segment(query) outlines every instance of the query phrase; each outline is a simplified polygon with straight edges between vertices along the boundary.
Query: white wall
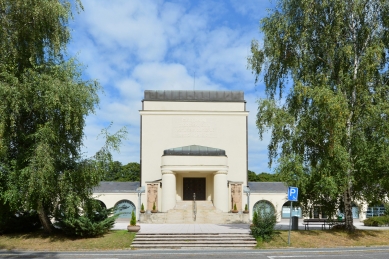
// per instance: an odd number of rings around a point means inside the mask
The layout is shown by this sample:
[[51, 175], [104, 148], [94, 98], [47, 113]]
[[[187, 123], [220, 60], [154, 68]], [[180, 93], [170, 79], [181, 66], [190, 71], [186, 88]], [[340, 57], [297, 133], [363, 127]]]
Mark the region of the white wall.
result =
[[[232, 181], [243, 182], [243, 186], [247, 185], [247, 167], [246, 120], [248, 113], [243, 102], [176, 102], [154, 101], [144, 101], [143, 105], [143, 109], [140, 113], [142, 118], [141, 128], [142, 128], [141, 140], [142, 144], [141, 150], [142, 164], [142, 186], [145, 186], [147, 181], [154, 181], [162, 178], [161, 169], [161, 160], [164, 150], [179, 147], [193, 145], [197, 145], [221, 149], [225, 150], [228, 160], [228, 169], [227, 180]], [[182, 188], [180, 183], [176, 183], [177, 188]], [[146, 199], [144, 196], [141, 202], [145, 203]], [[209, 186], [213, 187], [207, 182], [207, 191]], [[218, 159], [218, 157], [211, 158], [209, 159]], [[182, 178], [178, 177], [177, 181]]]

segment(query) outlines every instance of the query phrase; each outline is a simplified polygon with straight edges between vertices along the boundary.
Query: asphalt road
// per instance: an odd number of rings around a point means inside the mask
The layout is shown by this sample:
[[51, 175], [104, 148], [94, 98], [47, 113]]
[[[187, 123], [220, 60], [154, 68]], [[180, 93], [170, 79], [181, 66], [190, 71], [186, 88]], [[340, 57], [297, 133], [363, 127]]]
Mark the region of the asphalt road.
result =
[[138, 259], [147, 258], [163, 259], [174, 258], [184, 258], [188, 259], [195, 258], [224, 258], [236, 258], [243, 259], [247, 258], [266, 259], [327, 259], [353, 259], [351, 258], [363, 259], [367, 258], [372, 259], [389, 259], [389, 247], [360, 247], [356, 248], [345, 248], [323, 249], [297, 249], [261, 250], [234, 250], [230, 249], [210, 250], [133, 250], [111, 251], [79, 252], [38, 252], [16, 251], [10, 251], [0, 250], [0, 258], [88, 258], [110, 259], [121, 258], [134, 258]]

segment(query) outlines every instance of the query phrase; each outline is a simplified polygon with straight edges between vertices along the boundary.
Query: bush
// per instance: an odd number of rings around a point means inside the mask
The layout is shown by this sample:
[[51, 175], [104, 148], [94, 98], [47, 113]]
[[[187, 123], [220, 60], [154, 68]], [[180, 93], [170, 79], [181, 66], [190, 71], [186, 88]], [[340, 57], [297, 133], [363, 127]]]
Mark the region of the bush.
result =
[[256, 210], [254, 210], [253, 215], [253, 220], [252, 221], [254, 226], [254, 222], [257, 222], [258, 218], [258, 214]]
[[273, 237], [274, 233], [274, 229], [276, 222], [276, 215], [274, 212], [268, 211], [264, 208], [257, 208], [259, 209], [254, 210], [253, 219], [253, 225], [251, 228], [251, 233], [254, 237], [258, 239], [259, 238], [263, 240], [264, 241], [268, 241]]
[[389, 216], [375, 216], [377, 217], [372, 217], [365, 220], [364, 221], [364, 225], [367, 226], [389, 226]]
[[135, 226], [136, 224], [136, 218], [134, 210], [133, 212], [132, 210], [130, 224], [131, 226]]
[[8, 233], [23, 232], [28, 232], [33, 231], [39, 229], [41, 225], [38, 214], [37, 215], [36, 211], [20, 212], [12, 211], [10, 207], [9, 207], [7, 203], [2, 203], [0, 200], [0, 234]]
[[76, 236], [89, 237], [99, 236], [104, 234], [108, 232], [114, 225], [116, 219], [119, 215], [113, 215], [114, 210], [113, 208], [107, 209], [103, 207], [95, 200], [88, 200], [85, 204], [85, 206], [82, 211], [74, 210], [76, 213], [72, 212], [72, 210], [58, 209], [56, 216], [56, 221], [55, 226], [59, 228], [63, 231], [68, 235]]

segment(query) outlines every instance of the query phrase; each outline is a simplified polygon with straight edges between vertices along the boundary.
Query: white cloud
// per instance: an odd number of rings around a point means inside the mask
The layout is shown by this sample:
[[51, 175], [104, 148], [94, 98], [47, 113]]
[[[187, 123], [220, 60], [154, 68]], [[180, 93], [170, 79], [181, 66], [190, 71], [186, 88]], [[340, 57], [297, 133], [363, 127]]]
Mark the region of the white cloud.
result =
[[103, 48], [113, 50], [119, 48], [123, 51], [131, 51], [140, 60], [148, 60], [163, 59], [167, 48], [163, 25], [160, 21], [159, 14], [160, 5], [154, 1], [102, 1], [90, 0], [84, 1], [85, 13], [85, 24], [86, 28], [95, 41], [95, 43]]
[[195, 90], [244, 90], [249, 112], [249, 168], [257, 172], [267, 171], [267, 147], [269, 136], [265, 135], [264, 140], [260, 142], [255, 123], [255, 119], [257, 108], [256, 99], [263, 94], [261, 89], [254, 90], [254, 77], [246, 67], [251, 40], [258, 36], [258, 24], [259, 18], [255, 17], [255, 10], [261, 7], [262, 1], [237, 1], [231, 5], [225, 1], [185, 1], [139, 0], [123, 1], [83, 0], [85, 11], [76, 17], [73, 27], [73, 43], [68, 47], [71, 54], [78, 53], [79, 60], [87, 66], [85, 77], [99, 79], [106, 92], [101, 95], [100, 110], [94, 115], [88, 117], [85, 133], [86, 137], [85, 144], [88, 155], [92, 155], [104, 144], [102, 139], [95, 140], [101, 129], [113, 122], [111, 133], [126, 125], [129, 132], [129, 139], [124, 141], [121, 153], [115, 153], [113, 158], [124, 163], [139, 161], [139, 112], [144, 90], [192, 90], [195, 86]]
[[139, 82], [143, 89], [158, 90], [193, 90], [195, 84], [195, 89], [202, 89], [215, 90], [221, 88], [213, 83], [205, 77], [197, 77], [194, 79], [193, 75], [189, 75], [189, 74], [185, 66], [181, 64], [157, 63], [143, 63], [135, 68], [132, 74], [132, 78], [133, 78]]

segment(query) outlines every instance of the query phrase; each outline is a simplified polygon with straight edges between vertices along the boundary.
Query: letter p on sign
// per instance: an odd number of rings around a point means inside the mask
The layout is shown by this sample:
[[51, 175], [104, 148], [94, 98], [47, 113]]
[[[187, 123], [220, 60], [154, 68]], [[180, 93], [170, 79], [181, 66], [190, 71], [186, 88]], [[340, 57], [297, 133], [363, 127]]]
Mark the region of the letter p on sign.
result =
[[288, 190], [288, 201], [298, 201], [298, 188], [296, 187], [289, 187]]

